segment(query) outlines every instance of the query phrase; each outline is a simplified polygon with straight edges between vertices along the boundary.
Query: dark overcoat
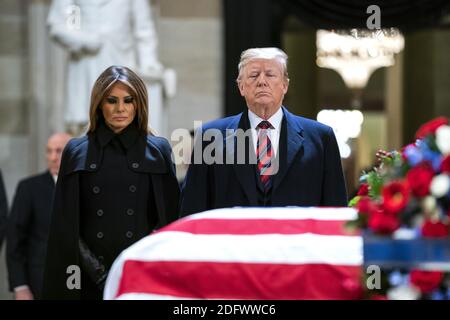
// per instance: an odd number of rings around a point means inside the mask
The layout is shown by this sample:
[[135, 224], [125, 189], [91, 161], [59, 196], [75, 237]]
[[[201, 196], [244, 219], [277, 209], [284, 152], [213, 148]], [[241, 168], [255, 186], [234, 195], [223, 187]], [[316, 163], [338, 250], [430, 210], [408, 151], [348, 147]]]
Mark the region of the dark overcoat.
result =
[[[94, 133], [80, 138], [72, 139], [68, 144], [63, 152], [60, 170], [56, 187], [53, 206], [44, 277], [43, 295], [44, 299], [79, 299], [81, 291], [77, 289], [67, 285], [70, 276], [75, 274], [72, 268], [80, 265], [79, 246], [80, 224], [80, 183], [82, 175], [96, 172], [102, 165], [102, 149]], [[148, 190], [152, 190], [158, 219], [157, 229], [173, 221], [178, 217], [179, 187], [175, 173], [175, 168], [171, 156], [171, 147], [165, 138], [149, 135], [140, 137], [137, 141], [126, 153], [127, 166], [132, 172], [147, 176], [152, 184]]]
[[[236, 156], [239, 144], [237, 140], [239, 129], [245, 130], [249, 128], [248, 111], [237, 115], [213, 121], [204, 125], [200, 134], [196, 134], [196, 139], [193, 155], [193, 161], [190, 165], [183, 185], [181, 209], [182, 216], [211, 209], [238, 206], [346, 206], [347, 202], [346, 186], [343, 173], [338, 145], [332, 128], [316, 121], [297, 116], [289, 112], [286, 108], [282, 106], [283, 112], [279, 144], [278, 161], [279, 166], [277, 172], [273, 177], [273, 185], [269, 194], [261, 194], [260, 181], [255, 163], [248, 156], [243, 162]], [[209, 148], [211, 137], [200, 139], [210, 129], [221, 131], [222, 145], [222, 163], [217, 163], [208, 164], [202, 159], [195, 161], [196, 154], [205, 156]], [[245, 153], [251, 154], [248, 150], [254, 150], [247, 141]], [[235, 143], [229, 143], [231, 139], [235, 139]], [[217, 150], [221, 148], [216, 147], [210, 149]], [[199, 154], [197, 148], [201, 149]]]
[[11, 290], [19, 286], [28, 285], [36, 299], [40, 299], [41, 295], [47, 240], [50, 225], [51, 207], [55, 186], [55, 182], [49, 171], [25, 179], [19, 182], [14, 199], [10, 214], [8, 218], [7, 247], [7, 252], [6, 257], [8, 269], [8, 277]]

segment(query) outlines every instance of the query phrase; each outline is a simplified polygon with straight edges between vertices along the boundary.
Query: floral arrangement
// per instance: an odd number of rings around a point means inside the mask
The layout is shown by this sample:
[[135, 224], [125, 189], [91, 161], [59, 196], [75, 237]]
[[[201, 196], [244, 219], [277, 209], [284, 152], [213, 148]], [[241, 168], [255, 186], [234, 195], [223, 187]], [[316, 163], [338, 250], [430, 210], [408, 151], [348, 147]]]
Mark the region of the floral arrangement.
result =
[[[439, 117], [421, 126], [416, 133], [416, 141], [404, 147], [399, 151], [383, 152], [377, 154], [381, 163], [368, 172], [362, 173], [359, 191], [349, 204], [358, 209], [358, 219], [349, 223], [349, 227], [360, 228], [374, 234], [398, 238], [406, 237], [413, 238], [447, 238], [450, 242], [450, 128], [448, 119], [444, 117]], [[450, 280], [449, 274], [441, 271], [405, 270], [392, 270], [386, 276], [386, 290], [381, 290], [371, 297], [381, 298], [450, 299], [450, 293], [448, 289]]]

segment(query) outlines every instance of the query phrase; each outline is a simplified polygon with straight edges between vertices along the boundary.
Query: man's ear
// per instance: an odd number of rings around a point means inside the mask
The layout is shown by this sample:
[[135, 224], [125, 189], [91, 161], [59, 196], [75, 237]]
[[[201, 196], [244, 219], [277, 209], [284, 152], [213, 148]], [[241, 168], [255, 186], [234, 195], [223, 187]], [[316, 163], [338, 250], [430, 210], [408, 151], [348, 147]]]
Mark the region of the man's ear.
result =
[[238, 88], [240, 92], [241, 96], [244, 96], [244, 87], [242, 81], [238, 81], [237, 84]]
[[284, 94], [286, 94], [288, 90], [289, 84], [289, 79], [285, 79], [284, 84]]

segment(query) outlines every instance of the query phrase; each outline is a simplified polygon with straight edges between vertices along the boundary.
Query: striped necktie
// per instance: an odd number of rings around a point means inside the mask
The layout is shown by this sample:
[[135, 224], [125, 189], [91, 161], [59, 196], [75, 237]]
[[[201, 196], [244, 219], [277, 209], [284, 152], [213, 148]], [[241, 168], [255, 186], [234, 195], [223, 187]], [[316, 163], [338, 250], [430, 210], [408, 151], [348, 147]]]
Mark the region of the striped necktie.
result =
[[260, 180], [262, 184], [265, 194], [270, 190], [272, 183], [272, 174], [273, 170], [272, 157], [273, 154], [271, 142], [269, 137], [269, 133], [268, 129], [273, 129], [273, 126], [267, 121], [261, 121], [257, 127], [258, 131], [257, 148], [257, 165], [260, 176]]

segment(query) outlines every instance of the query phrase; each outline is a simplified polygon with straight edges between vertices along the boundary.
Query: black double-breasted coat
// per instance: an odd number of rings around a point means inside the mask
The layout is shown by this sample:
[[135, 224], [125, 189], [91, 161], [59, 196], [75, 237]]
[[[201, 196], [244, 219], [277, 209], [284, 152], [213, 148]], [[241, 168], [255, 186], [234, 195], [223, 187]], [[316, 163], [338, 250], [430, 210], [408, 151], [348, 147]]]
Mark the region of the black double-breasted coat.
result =
[[179, 188], [175, 173], [175, 168], [171, 158], [171, 148], [166, 139], [150, 135], [145, 136], [139, 133], [133, 123], [117, 135], [103, 124], [95, 132], [81, 138], [72, 139], [64, 150], [54, 199], [44, 278], [43, 299], [78, 299], [82, 297], [83, 289], [70, 289], [67, 282], [72, 273], [69, 266], [80, 266], [79, 245], [80, 237], [85, 241], [93, 253], [109, 268], [116, 257], [122, 250], [154, 230], [175, 220], [178, 216]]

